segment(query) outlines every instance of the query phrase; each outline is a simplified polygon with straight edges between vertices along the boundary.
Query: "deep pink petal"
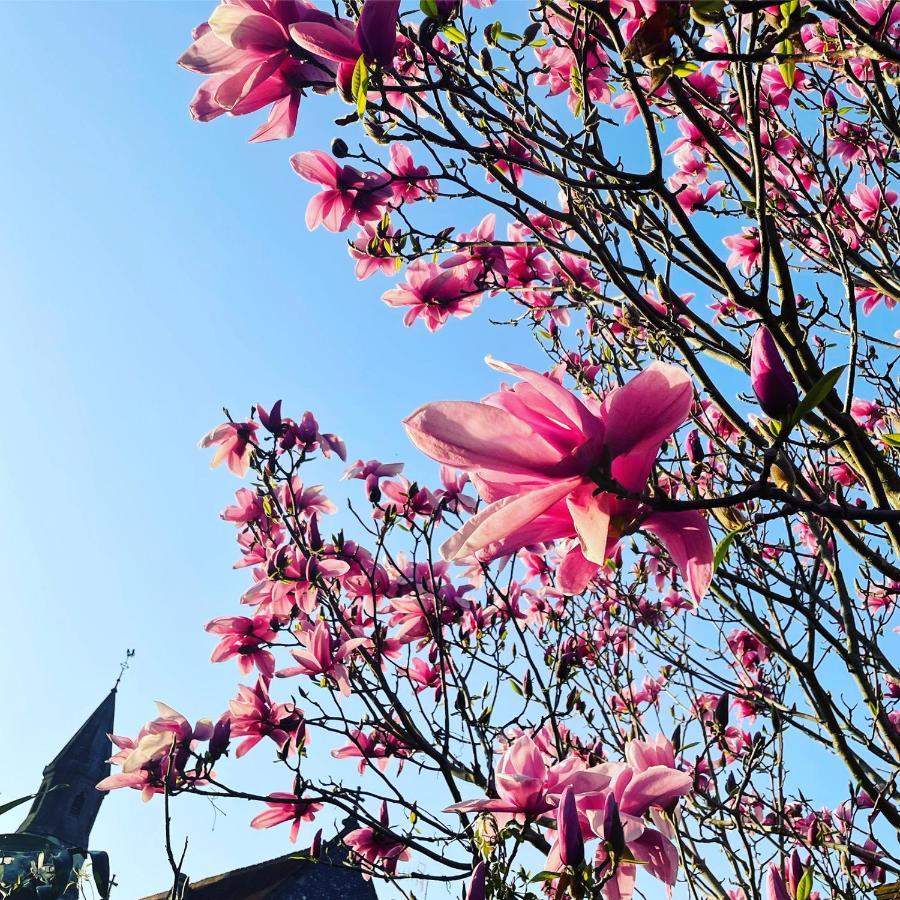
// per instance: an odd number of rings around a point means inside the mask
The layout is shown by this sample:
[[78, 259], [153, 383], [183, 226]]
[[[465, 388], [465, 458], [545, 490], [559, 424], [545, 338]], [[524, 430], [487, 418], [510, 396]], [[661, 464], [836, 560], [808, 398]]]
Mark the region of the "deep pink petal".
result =
[[480, 403], [461, 401], [428, 403], [403, 420], [409, 437], [417, 447], [439, 463], [462, 469], [488, 468], [504, 472], [551, 473], [560, 461], [560, 454], [526, 424], [506, 411]]
[[502, 362], [488, 357], [487, 362], [494, 369], [516, 376], [531, 385], [536, 391], [547, 399], [565, 418], [566, 422], [579, 431], [586, 438], [602, 438], [604, 431], [602, 421], [587, 408], [577, 396], [552, 379], [522, 366]]
[[250, 138], [250, 142], [262, 142], [291, 137], [295, 132], [301, 96], [299, 92], [292, 93], [275, 102], [270, 112], [267, 122], [259, 128]]
[[664, 766], [653, 766], [634, 776], [625, 787], [619, 805], [622, 812], [639, 817], [644, 815], [652, 805], [661, 808], [669, 806], [672, 802], [690, 791], [693, 783], [692, 777], [687, 773]]
[[502, 541], [505, 551], [517, 546], [516, 533], [576, 487], [580, 480], [572, 478], [550, 483], [545, 487], [516, 496], [504, 498], [488, 506], [469, 519], [460, 530], [441, 547], [442, 553], [447, 560], [463, 559], [481, 551], [480, 556], [484, 561], [496, 557]]
[[599, 568], [598, 564], [591, 562], [585, 558], [580, 546], [576, 544], [568, 552], [557, 570], [557, 586], [565, 595], [572, 596], [579, 595], [584, 592], [590, 582], [596, 575]]
[[290, 160], [291, 166], [298, 175], [308, 181], [328, 187], [336, 187], [340, 169], [339, 164], [326, 153], [322, 151], [305, 151], [293, 155]]
[[[614, 461], [612, 475], [631, 491], [644, 488], [653, 461], [662, 443], [687, 419], [692, 402], [693, 390], [688, 373], [680, 367], [655, 362], [623, 386], [612, 391], [603, 399], [602, 412], [606, 428], [606, 446]], [[626, 454], [634, 458], [620, 462], [615, 459]]]
[[610, 515], [607, 502], [608, 494], [593, 494], [596, 489], [592, 482], [582, 484], [567, 497], [567, 505], [572, 517], [583, 555], [589, 561], [601, 566], [607, 558], [607, 544], [609, 532]]
[[305, 22], [290, 25], [291, 38], [302, 48], [320, 57], [338, 62], [355, 63], [363, 52], [358, 44], [346, 30], [334, 25], [311, 22]]
[[656, 536], [664, 546], [681, 573], [696, 603], [700, 603], [708, 590], [712, 577], [713, 549], [709, 526], [701, 512], [694, 510], [679, 512], [660, 512], [651, 514], [643, 521], [641, 528]]
[[286, 48], [288, 43], [288, 37], [282, 26], [271, 16], [255, 12], [251, 9], [232, 5], [220, 4], [213, 12], [209, 19], [209, 26], [213, 34], [225, 44], [236, 49], [266, 52]]

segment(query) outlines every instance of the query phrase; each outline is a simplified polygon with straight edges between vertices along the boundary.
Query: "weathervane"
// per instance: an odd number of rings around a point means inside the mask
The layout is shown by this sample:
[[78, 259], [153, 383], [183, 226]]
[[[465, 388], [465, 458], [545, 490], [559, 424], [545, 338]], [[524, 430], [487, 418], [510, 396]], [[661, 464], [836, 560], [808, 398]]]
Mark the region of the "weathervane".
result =
[[135, 656], [135, 649], [127, 649], [125, 658], [120, 665], [120, 672], [114, 684], [113, 691], [116, 691], [126, 670], [129, 668], [129, 661]]

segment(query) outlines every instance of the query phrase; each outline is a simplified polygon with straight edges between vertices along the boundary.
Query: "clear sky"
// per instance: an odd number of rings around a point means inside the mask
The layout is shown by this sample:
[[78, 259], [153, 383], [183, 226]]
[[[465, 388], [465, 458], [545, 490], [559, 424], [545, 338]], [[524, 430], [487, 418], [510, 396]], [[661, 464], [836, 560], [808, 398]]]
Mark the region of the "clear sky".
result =
[[[0, 798], [6, 800], [37, 789], [42, 768], [111, 687], [127, 647], [138, 651], [118, 697], [117, 730], [132, 735], [154, 712], [152, 701], [161, 698], [191, 717], [220, 714], [238, 679], [236, 668], [207, 661], [214, 642], [202, 629], [210, 617], [234, 613], [247, 576], [230, 571], [237, 554], [231, 528], [217, 518], [239, 482], [229, 473], [208, 470], [209, 453], [195, 448], [199, 436], [222, 419], [223, 404], [238, 412], [283, 397], [286, 411], [315, 410], [324, 429], [343, 434], [353, 457], [395, 459], [412, 456], [399, 420], [426, 399], [482, 395], [496, 385], [481, 359], [488, 352], [533, 363], [527, 340], [487, 325], [487, 312], [434, 335], [401, 326], [401, 314], [379, 301], [388, 279], [356, 283], [342, 236], [307, 232], [302, 215], [312, 190], [287, 165], [291, 151], [329, 147], [340, 103], [307, 103], [296, 140], [259, 146], [247, 145], [255, 117], [198, 125], [185, 109], [198, 79], [174, 65], [213, 3], [4, 3], [5, 46], [0, 71], [6, 90], [0, 146], [0, 375], [4, 436], [0, 448], [3, 663], [2, 692], [4, 736], [0, 744]], [[142, 805], [134, 792], [120, 791], [107, 797], [92, 837], [95, 847], [109, 851], [122, 900], [167, 887], [160, 802]], [[176, 802], [176, 830], [191, 834], [187, 870], [195, 878], [288, 851], [285, 828], [259, 833], [246, 827], [256, 808], [238, 803], [218, 813], [203, 799]], [[229, 770], [257, 787], [287, 789], [266, 754], [254, 754]], [[0, 820], [0, 832], [18, 826], [18, 810]]]

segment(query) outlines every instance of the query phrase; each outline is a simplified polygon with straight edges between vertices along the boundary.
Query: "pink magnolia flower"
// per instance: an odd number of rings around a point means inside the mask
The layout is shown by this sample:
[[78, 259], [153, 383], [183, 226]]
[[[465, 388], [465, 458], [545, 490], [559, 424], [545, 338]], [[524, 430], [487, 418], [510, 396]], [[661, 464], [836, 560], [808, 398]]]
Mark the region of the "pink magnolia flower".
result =
[[289, 677], [301, 674], [311, 676], [325, 676], [334, 681], [344, 696], [350, 696], [351, 691], [347, 669], [344, 662], [356, 648], [368, 641], [364, 638], [357, 638], [337, 640], [332, 635], [326, 622], [320, 621], [313, 628], [300, 632], [299, 637], [304, 649], [292, 649], [291, 654], [299, 665], [277, 672], [278, 677]]
[[210, 719], [200, 719], [193, 727], [185, 717], [164, 703], [157, 701], [158, 717], [143, 727], [135, 739], [112, 735], [111, 740], [120, 750], [110, 758], [109, 762], [121, 766], [121, 771], [107, 777], [97, 784], [97, 790], [110, 790], [125, 787], [141, 790], [143, 800], [147, 801], [156, 793], [162, 792], [167, 785], [172, 789], [192, 774], [185, 772], [185, 767], [197, 742], [207, 741], [214, 735], [214, 726]]
[[258, 829], [269, 828], [288, 821], [292, 822], [289, 838], [292, 843], [296, 842], [300, 827], [304, 821], [314, 821], [317, 812], [323, 807], [321, 803], [305, 800], [293, 794], [281, 792], [270, 793], [267, 803], [268, 809], [254, 817], [251, 822], [251, 827]]
[[249, 674], [255, 666], [263, 677], [270, 678], [274, 671], [275, 657], [264, 645], [275, 638], [276, 633], [272, 626], [271, 616], [259, 616], [250, 618], [242, 616], [219, 617], [206, 625], [206, 632], [223, 635], [210, 657], [214, 663], [237, 657], [239, 671], [245, 675]]
[[247, 488], [240, 488], [235, 495], [237, 503], [226, 508], [220, 516], [223, 520], [241, 524], [258, 521], [264, 517], [263, 507], [260, 497], [253, 491]]
[[388, 168], [394, 176], [391, 186], [395, 203], [412, 202], [419, 200], [424, 196], [435, 194], [437, 189], [436, 183], [430, 176], [426, 166], [418, 166], [414, 163], [411, 152], [405, 144], [397, 143], [392, 143], [390, 149], [391, 161]]
[[748, 277], [759, 268], [761, 256], [761, 244], [756, 228], [747, 227], [743, 229], [741, 234], [728, 236], [723, 239], [724, 245], [732, 251], [726, 263], [729, 268], [740, 267], [744, 275]]
[[260, 677], [253, 688], [239, 684], [237, 697], [229, 701], [231, 736], [244, 738], [235, 751], [239, 759], [266, 737], [271, 738], [280, 751], [290, 740], [293, 746], [305, 741], [305, 728], [303, 712], [290, 703], [273, 703], [270, 698], [267, 679]]
[[389, 874], [395, 874], [397, 863], [410, 859], [410, 853], [405, 844], [389, 831], [389, 822], [386, 804], [382, 802], [379, 819], [380, 828], [365, 827], [352, 831], [344, 837], [344, 842], [353, 852], [361, 864], [365, 878], [369, 879], [373, 871], [378, 868]]
[[324, 189], [310, 200], [306, 213], [306, 224], [311, 231], [320, 225], [333, 232], [344, 231], [353, 221], [360, 225], [380, 219], [391, 197], [390, 174], [359, 171], [351, 166], [341, 166], [326, 153], [319, 151], [305, 151], [291, 156], [291, 164], [297, 174], [308, 181], [321, 185]]
[[512, 388], [487, 396], [483, 402], [442, 402], [426, 404], [403, 422], [413, 443], [439, 463], [466, 470], [486, 505], [441, 547], [446, 560], [463, 560], [474, 556], [486, 561], [513, 553], [525, 546], [578, 536], [579, 544], [567, 553], [559, 569], [559, 585], [568, 593], [580, 593], [625, 535], [641, 529], [654, 535], [666, 547], [698, 603], [706, 592], [712, 575], [712, 544], [706, 519], [697, 511], [656, 512], [636, 500], [620, 498], [600, 486], [611, 479], [629, 491], [644, 491], [661, 444], [688, 418], [693, 393], [689, 375], [679, 367], [655, 363], [624, 386], [608, 393], [601, 403], [581, 400], [551, 378], [521, 367], [488, 360], [493, 367], [523, 380]]
[[299, 22], [290, 28], [291, 36], [300, 47], [321, 57], [352, 68], [362, 55], [369, 64], [377, 63], [383, 66], [389, 66], [393, 60], [397, 42], [397, 23], [400, 0], [365, 0], [356, 26], [352, 22], [325, 15], [313, 21]]
[[872, 188], [861, 181], [848, 195], [848, 199], [857, 211], [861, 222], [870, 223], [881, 217], [888, 207], [897, 203], [898, 196], [896, 192], [889, 190], [884, 192], [879, 188]]
[[555, 803], [548, 798], [551, 774], [542, 752], [530, 736], [524, 735], [515, 740], [502, 755], [495, 769], [495, 780], [498, 797], [494, 798], [464, 801], [448, 807], [444, 812], [492, 812], [500, 828], [511, 820], [522, 821], [526, 816], [536, 817], [555, 809]]
[[380, 223], [367, 223], [354, 240], [348, 243], [348, 254], [356, 261], [355, 272], [357, 280], [365, 280], [377, 272], [390, 276], [396, 275], [400, 257], [395, 256], [392, 241], [398, 230], [391, 226], [384, 232]]
[[211, 430], [200, 441], [198, 446], [205, 449], [214, 446], [218, 448], [211, 462], [211, 467], [216, 467], [224, 461], [232, 472], [240, 477], [245, 476], [249, 467], [250, 456], [252, 449], [251, 443], [255, 436], [258, 426], [252, 421], [238, 423], [224, 423]]
[[420, 259], [410, 264], [406, 272], [406, 282], [389, 290], [382, 295], [384, 302], [393, 307], [410, 307], [403, 319], [405, 325], [410, 326], [420, 317], [429, 331], [435, 332], [446, 323], [451, 315], [458, 318], [464, 318], [470, 315], [481, 302], [483, 291], [473, 282], [467, 267], [442, 268], [428, 261]]
[[473, 230], [459, 234], [455, 241], [459, 250], [441, 263], [442, 268], [452, 268], [458, 266], [465, 266], [477, 272], [472, 279], [480, 283], [486, 274], [494, 273], [502, 278], [507, 274], [506, 259], [503, 248], [495, 243], [496, 214], [489, 212]]
[[209, 20], [194, 30], [194, 42], [178, 61], [183, 68], [208, 76], [198, 89], [190, 105], [191, 115], [201, 121], [209, 121], [223, 114], [240, 115], [251, 113], [272, 104], [268, 120], [249, 139], [254, 142], [290, 137], [295, 131], [301, 97], [308, 87], [322, 94], [334, 88], [336, 66], [321, 56], [302, 52], [291, 41], [288, 31], [292, 23], [324, 21], [331, 18], [304, 0], [224, 0], [214, 11]]

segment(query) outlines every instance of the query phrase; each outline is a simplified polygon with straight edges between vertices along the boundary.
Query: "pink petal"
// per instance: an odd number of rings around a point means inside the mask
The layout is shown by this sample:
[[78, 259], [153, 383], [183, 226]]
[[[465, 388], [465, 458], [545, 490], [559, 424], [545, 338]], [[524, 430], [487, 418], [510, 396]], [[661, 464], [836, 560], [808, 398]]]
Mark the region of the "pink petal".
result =
[[247, 61], [245, 53], [224, 43], [211, 31], [206, 31], [190, 46], [180, 58], [177, 63], [184, 68], [202, 74], [210, 74], [228, 71], [241, 67]]
[[241, 50], [270, 51], [287, 48], [288, 37], [281, 25], [273, 18], [244, 7], [220, 4], [213, 12], [208, 21], [211, 31], [221, 41], [231, 47]]
[[525, 381], [549, 401], [565, 418], [568, 424], [582, 433], [585, 438], [596, 437], [601, 438], [604, 430], [602, 421], [588, 410], [578, 397], [554, 380], [522, 366], [502, 362], [489, 357], [485, 360], [492, 368], [515, 376]]
[[457, 533], [443, 544], [441, 551], [445, 559], [454, 560], [466, 558], [480, 551], [485, 551], [485, 562], [487, 557], [494, 558], [500, 545], [507, 552], [516, 546], [516, 532], [531, 522], [555, 503], [564, 497], [579, 484], [579, 479], [572, 478], [550, 483], [544, 487], [501, 499], [483, 509], [469, 519]]
[[585, 558], [580, 546], [576, 544], [565, 556], [557, 571], [557, 586], [565, 595], [573, 596], [582, 594], [590, 582], [596, 575], [599, 569], [598, 564], [591, 562]]
[[594, 495], [595, 486], [590, 482], [582, 484], [567, 497], [567, 505], [572, 517], [583, 555], [589, 561], [601, 566], [605, 562], [610, 518], [606, 503], [607, 495], [603, 494]]
[[[654, 459], [662, 443], [687, 419], [692, 402], [693, 390], [688, 373], [680, 367], [655, 362], [622, 387], [613, 390], [603, 399], [602, 412], [606, 427], [606, 445], [614, 461], [612, 472], [614, 478], [630, 490], [641, 490], [645, 485]], [[627, 454], [623, 461], [616, 458]]]
[[656, 536], [664, 546], [681, 573], [696, 603], [700, 603], [708, 589], [712, 578], [713, 548], [708, 524], [701, 512], [694, 510], [679, 512], [660, 512], [651, 514], [641, 523], [641, 528]]
[[412, 443], [438, 463], [464, 469], [485, 467], [503, 472], [550, 474], [560, 461], [560, 454], [526, 424], [506, 411], [480, 403], [460, 401], [429, 403], [414, 412], [403, 421]]
[[651, 806], [663, 808], [669, 806], [672, 802], [690, 791], [693, 783], [692, 777], [687, 773], [664, 766], [653, 766], [634, 776], [625, 788], [621, 798], [620, 805], [622, 812], [637, 816], [643, 816]]
[[308, 181], [328, 187], [336, 187], [340, 168], [339, 164], [326, 153], [321, 151], [305, 151], [293, 155], [290, 160], [291, 166], [300, 177]]
[[302, 48], [320, 57], [338, 62], [350, 62], [355, 63], [362, 54], [361, 49], [346, 30], [331, 25], [313, 22], [304, 22], [290, 25], [291, 38]]
[[295, 132], [301, 96], [298, 91], [293, 93], [275, 102], [270, 112], [267, 122], [259, 128], [250, 138], [250, 142], [261, 142], [291, 137]]

